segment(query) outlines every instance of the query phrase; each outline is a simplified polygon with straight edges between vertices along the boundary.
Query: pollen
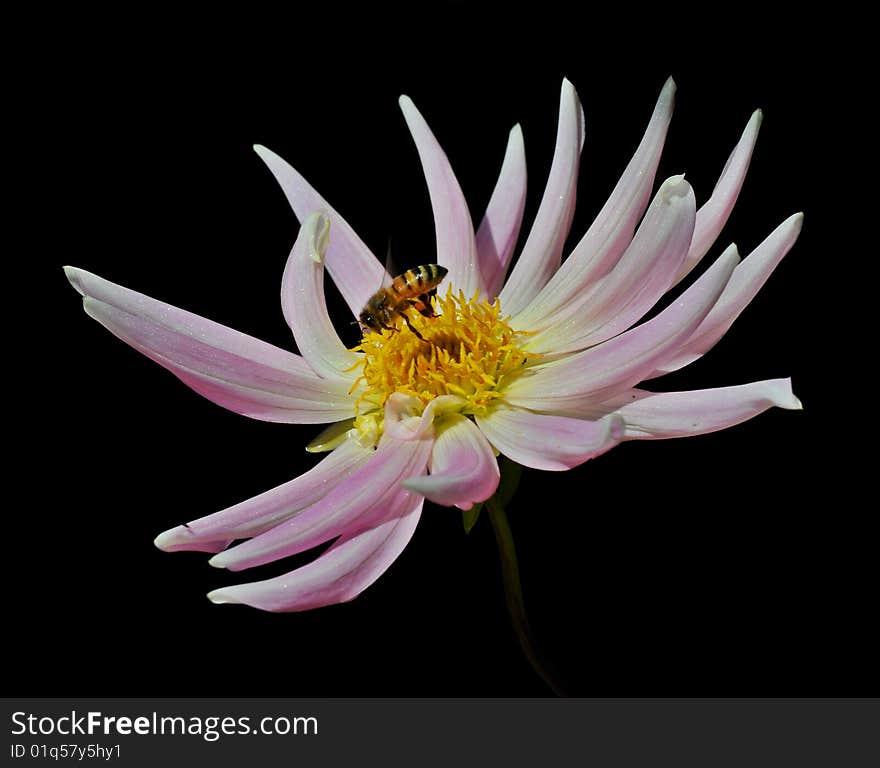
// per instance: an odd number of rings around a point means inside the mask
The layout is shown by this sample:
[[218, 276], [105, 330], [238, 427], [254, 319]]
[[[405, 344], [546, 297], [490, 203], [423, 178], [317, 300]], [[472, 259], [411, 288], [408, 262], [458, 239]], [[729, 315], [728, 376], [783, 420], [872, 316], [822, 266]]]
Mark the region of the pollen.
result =
[[511, 329], [507, 317], [501, 315], [500, 301], [468, 300], [460, 290], [455, 294], [450, 286], [444, 295], [432, 298], [433, 316], [425, 316], [413, 307], [406, 308], [406, 318], [398, 318], [394, 327], [377, 332], [368, 329], [356, 351], [363, 352], [363, 370], [355, 386], [365, 383], [365, 392], [359, 400], [359, 406], [380, 407], [391, 393], [400, 392], [417, 397], [426, 405], [437, 396], [454, 395], [464, 399], [462, 414], [483, 416], [502, 395], [503, 390], [528, 362], [522, 348], [528, 334]]

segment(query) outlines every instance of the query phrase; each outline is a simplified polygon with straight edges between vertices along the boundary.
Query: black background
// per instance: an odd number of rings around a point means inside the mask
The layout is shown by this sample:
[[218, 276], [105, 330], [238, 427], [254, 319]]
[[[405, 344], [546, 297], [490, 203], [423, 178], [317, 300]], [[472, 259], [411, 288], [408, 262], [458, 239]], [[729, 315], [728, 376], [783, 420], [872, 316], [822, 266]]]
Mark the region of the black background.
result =
[[[857, 19], [768, 18], [760, 9], [737, 9], [737, 17], [638, 12], [611, 19], [579, 4], [490, 7], [446, 2], [418, 11], [402, 8], [206, 12], [198, 17], [152, 11], [23, 20], [11, 33], [23, 42], [11, 88], [9, 166], [24, 170], [11, 210], [28, 237], [11, 255], [9, 354], [13, 361], [10, 419], [15, 422], [6, 513], [8, 692], [15, 695], [390, 696], [546, 695], [519, 652], [505, 614], [492, 531], [485, 518], [465, 537], [457, 511], [428, 505], [412, 542], [384, 576], [354, 602], [301, 614], [268, 614], [241, 606], [214, 606], [203, 597], [212, 587], [284, 573], [289, 562], [237, 575], [210, 568], [203, 553], [160, 553], [151, 543], [158, 532], [281, 484], [313, 463], [302, 449], [318, 429], [250, 421], [204, 400], [86, 318], [60, 267], [69, 263], [289, 349], [293, 343], [279, 309], [279, 279], [298, 226], [282, 194], [250, 145], [264, 143], [300, 170], [378, 254], [390, 239], [401, 268], [433, 260], [433, 223], [420, 165], [396, 102], [401, 92], [412, 96], [449, 156], [478, 223], [489, 199], [512, 124], [524, 127], [530, 186], [523, 235], [537, 209], [553, 150], [561, 78], [571, 78], [583, 102], [587, 131], [571, 245], [584, 233], [637, 145], [666, 76], [678, 83], [677, 108], [657, 179], [684, 171], [703, 202], [754, 108], [764, 109], [764, 125], [740, 201], [711, 256], [734, 240], [744, 256], [787, 216], [802, 209], [807, 217], [800, 240], [725, 339], [703, 360], [654, 384], [663, 389], [695, 389], [791, 375], [804, 412], [773, 410], [729, 431], [683, 440], [629, 443], [568, 473], [526, 472], [510, 513], [535, 638], [571, 694], [608, 696], [860, 695], [877, 692], [868, 617], [876, 591], [870, 507], [851, 480], [869, 453], [851, 440], [861, 423], [858, 366], [848, 348], [860, 331], [851, 307], [866, 304], [865, 245], [851, 246], [867, 223], [850, 209], [863, 167], [854, 165], [863, 100]], [[336, 298], [330, 311], [349, 321]]]

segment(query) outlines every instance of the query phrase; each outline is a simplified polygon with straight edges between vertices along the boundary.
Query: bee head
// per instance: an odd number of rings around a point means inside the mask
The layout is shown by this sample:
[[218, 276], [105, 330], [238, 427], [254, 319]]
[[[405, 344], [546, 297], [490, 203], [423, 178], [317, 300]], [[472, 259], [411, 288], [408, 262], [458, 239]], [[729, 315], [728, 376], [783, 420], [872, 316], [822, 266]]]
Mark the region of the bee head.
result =
[[381, 327], [377, 317], [375, 317], [369, 309], [364, 309], [359, 316], [359, 322], [364, 327], [376, 331], [380, 331]]

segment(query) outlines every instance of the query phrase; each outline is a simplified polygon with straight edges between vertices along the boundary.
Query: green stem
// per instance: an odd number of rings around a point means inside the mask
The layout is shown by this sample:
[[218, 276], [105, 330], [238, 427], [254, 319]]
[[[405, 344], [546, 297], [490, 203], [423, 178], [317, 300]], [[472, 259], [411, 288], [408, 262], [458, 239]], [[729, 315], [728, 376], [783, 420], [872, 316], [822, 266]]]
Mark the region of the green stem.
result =
[[499, 551], [506, 605], [519, 644], [525, 656], [535, 671], [558, 697], [566, 695], [545, 668], [539, 657], [532, 639], [526, 615], [519, 573], [518, 563], [512, 534], [504, 507], [494, 495], [486, 503]]

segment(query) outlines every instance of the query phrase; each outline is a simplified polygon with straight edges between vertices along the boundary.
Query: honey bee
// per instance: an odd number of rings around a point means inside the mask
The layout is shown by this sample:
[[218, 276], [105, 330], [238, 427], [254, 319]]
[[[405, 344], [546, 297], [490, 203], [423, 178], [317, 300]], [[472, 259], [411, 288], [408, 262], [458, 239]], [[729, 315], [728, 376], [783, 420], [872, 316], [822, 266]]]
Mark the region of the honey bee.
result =
[[414, 307], [424, 316], [433, 318], [434, 314], [430, 301], [429, 294], [434, 291], [447, 274], [447, 268], [435, 264], [429, 264], [416, 267], [396, 276], [388, 286], [379, 290], [369, 300], [358, 317], [363, 327], [380, 333], [382, 329], [395, 330], [394, 321], [396, 317], [401, 317], [413, 333], [424, 341], [423, 337], [411, 324], [405, 312], [410, 307]]

